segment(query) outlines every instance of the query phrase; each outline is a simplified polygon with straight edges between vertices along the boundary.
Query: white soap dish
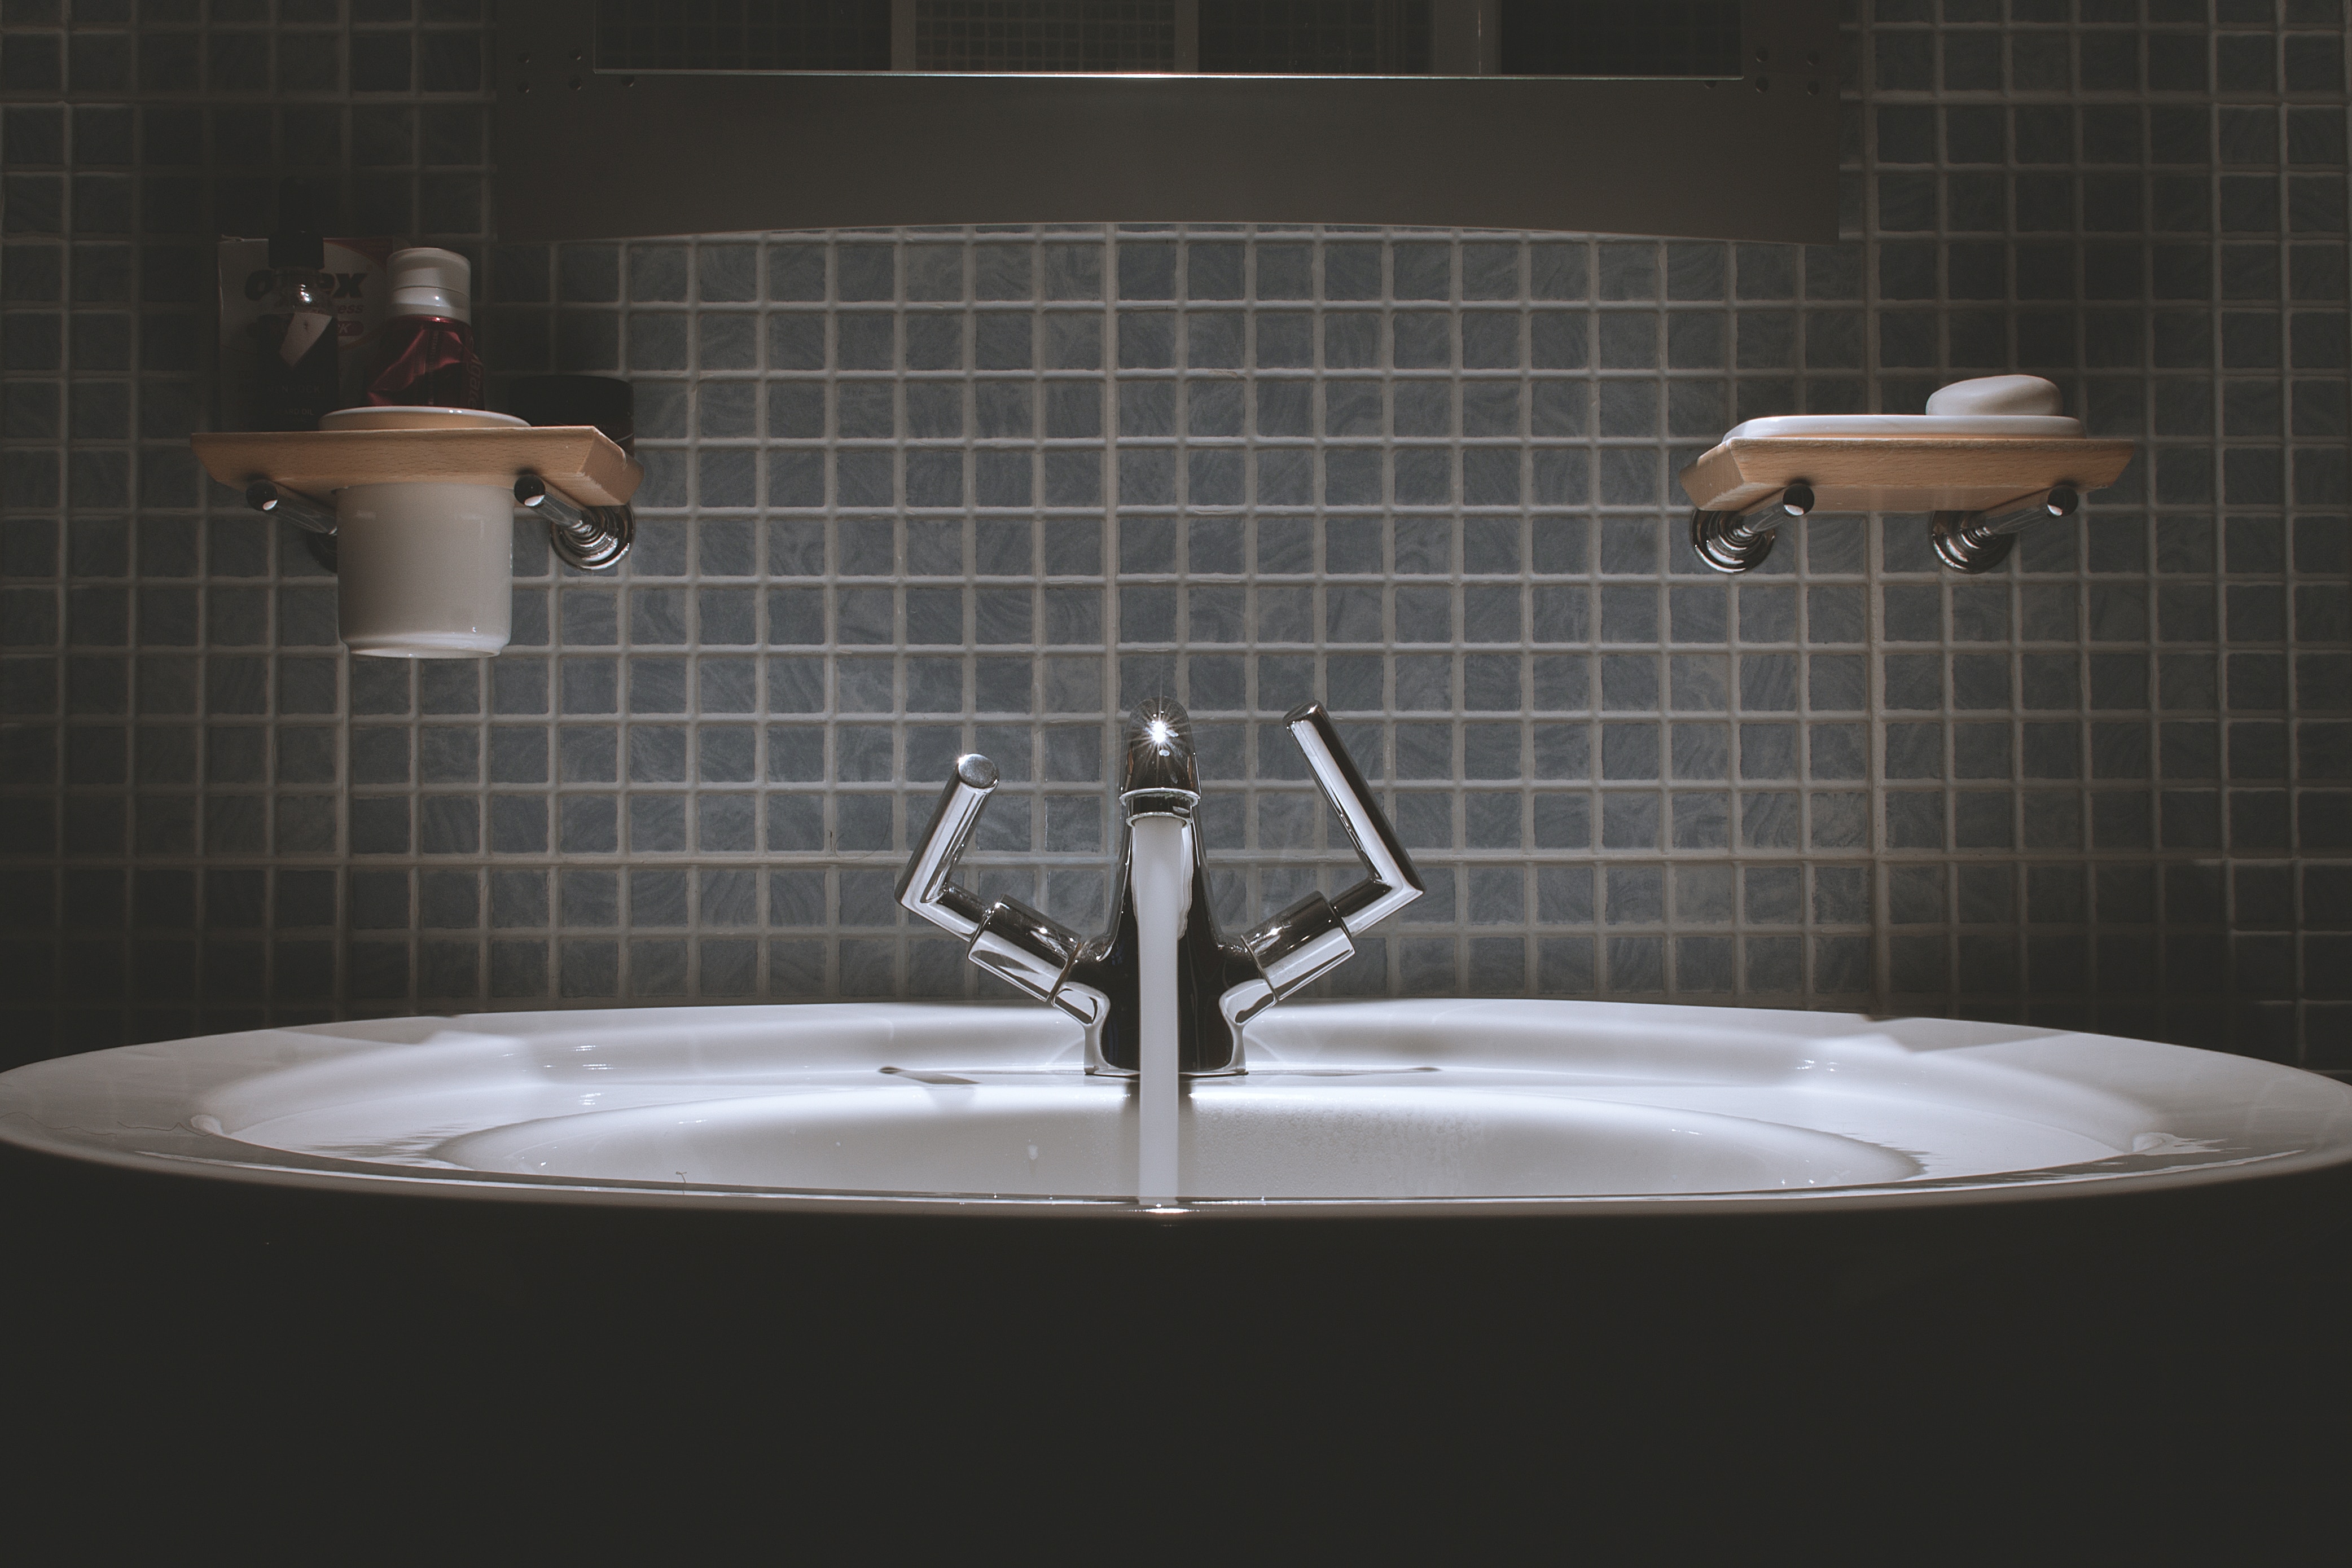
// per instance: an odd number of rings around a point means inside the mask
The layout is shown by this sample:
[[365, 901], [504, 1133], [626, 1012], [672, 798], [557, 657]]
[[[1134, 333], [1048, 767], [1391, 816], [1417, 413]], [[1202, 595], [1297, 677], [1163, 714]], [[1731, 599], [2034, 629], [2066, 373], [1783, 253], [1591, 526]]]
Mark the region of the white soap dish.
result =
[[1774, 437], [1999, 437], [2081, 439], [2084, 433], [2080, 421], [2070, 417], [2025, 415], [1930, 415], [1865, 414], [1862, 415], [1779, 415], [1748, 420], [1730, 429], [1724, 440]]

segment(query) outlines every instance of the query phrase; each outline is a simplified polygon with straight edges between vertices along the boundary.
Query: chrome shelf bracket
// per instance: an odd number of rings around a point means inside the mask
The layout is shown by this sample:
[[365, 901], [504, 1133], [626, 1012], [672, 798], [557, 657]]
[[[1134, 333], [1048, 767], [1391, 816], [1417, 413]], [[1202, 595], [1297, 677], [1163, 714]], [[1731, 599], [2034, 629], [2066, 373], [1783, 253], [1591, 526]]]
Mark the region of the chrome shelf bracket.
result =
[[[1954, 570], [1976, 576], [1994, 570], [2005, 562], [2013, 549], [2017, 532], [2038, 522], [2075, 516], [2081, 506], [2079, 491], [2069, 484], [2018, 499], [1995, 511], [1937, 511], [1931, 516], [1931, 542], [1939, 559]], [[1816, 497], [1810, 486], [1801, 482], [1792, 484], [1767, 502], [1742, 512], [1696, 510], [1692, 515], [1689, 530], [1692, 548], [1702, 564], [1717, 572], [1736, 576], [1754, 570], [1770, 555], [1782, 521], [1805, 517], [1814, 509]]]
[[629, 505], [583, 508], [547, 485], [537, 474], [524, 473], [516, 479], [513, 491], [516, 504], [546, 521], [551, 548], [565, 563], [581, 570], [598, 570], [614, 566], [629, 552], [634, 541], [634, 516]]
[[2080, 508], [2080, 493], [2070, 486], [2061, 486], [2015, 502], [1998, 513], [1938, 511], [1931, 518], [1931, 538], [1937, 555], [1948, 567], [1973, 576], [1993, 570], [2005, 562], [2014, 549], [2018, 532], [2035, 523], [2074, 516]]
[[1690, 529], [1692, 546], [1702, 564], [1717, 572], [1735, 576], [1753, 570], [1771, 554], [1781, 522], [1808, 516], [1814, 508], [1815, 496], [1810, 486], [1801, 481], [1790, 485], [1765, 502], [1741, 512], [1696, 510], [1692, 515]]

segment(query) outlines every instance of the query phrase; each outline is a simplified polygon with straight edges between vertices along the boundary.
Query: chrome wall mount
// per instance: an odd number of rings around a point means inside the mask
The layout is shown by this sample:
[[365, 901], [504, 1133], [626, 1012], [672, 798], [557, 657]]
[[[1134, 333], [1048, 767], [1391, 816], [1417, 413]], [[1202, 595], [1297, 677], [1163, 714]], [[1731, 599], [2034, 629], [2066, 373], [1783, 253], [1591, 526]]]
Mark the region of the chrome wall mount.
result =
[[547, 522], [551, 546], [568, 565], [586, 570], [603, 570], [617, 564], [628, 552], [634, 543], [634, 517], [630, 506], [582, 507], [547, 486], [539, 476], [527, 473], [518, 476], [514, 486], [515, 502]]
[[248, 507], [263, 515], [293, 522], [300, 530], [302, 544], [317, 564], [331, 574], [338, 570], [337, 522], [333, 512], [301, 495], [264, 479], [247, 484], [243, 494]]
[[[1937, 510], [1931, 515], [1931, 539], [1938, 559], [1953, 570], [1974, 576], [1995, 570], [2011, 556], [2018, 532], [2037, 522], [2074, 517], [2081, 504], [2078, 489], [2065, 484], [1984, 512]], [[1752, 570], [1771, 554], [1781, 521], [1807, 517], [1815, 509], [1815, 493], [1808, 484], [1793, 483], [1767, 502], [1742, 512], [1695, 510], [1689, 527], [1692, 548], [1702, 564], [1717, 572], [1734, 576]]]
[[334, 513], [296, 492], [282, 487], [268, 480], [257, 480], [248, 485], [244, 493], [247, 505], [254, 510], [291, 522], [311, 533], [332, 538], [338, 528]]
[[1694, 511], [1690, 526], [1692, 545], [1703, 564], [1721, 573], [1737, 574], [1750, 570], [1768, 557], [1777, 540], [1779, 525], [1785, 519], [1801, 517], [1812, 511], [1815, 498], [1811, 486], [1801, 483], [1790, 486], [1770, 500], [1742, 512]]
[[[513, 486], [516, 504], [546, 522], [551, 548], [567, 564], [585, 570], [605, 570], [617, 564], [628, 552], [634, 541], [634, 513], [629, 506], [582, 507], [549, 486], [539, 476], [526, 473], [517, 477]], [[246, 486], [243, 497], [253, 510], [297, 524], [310, 555], [330, 572], [337, 570], [335, 512], [298, 492], [267, 480], [255, 480]]]
[[1381, 812], [1320, 703], [1304, 704], [1283, 720], [1323, 796], [1339, 818], [1367, 872], [1364, 878], [1333, 898], [1313, 892], [1237, 938], [1220, 935], [1212, 911], [1206, 863], [1192, 821], [1200, 793], [1189, 718], [1173, 699], [1156, 698], [1140, 705], [1128, 726], [1119, 797], [1124, 817], [1113, 918], [1106, 933], [1090, 940], [1013, 898], [984, 901], [953, 879], [999, 774], [986, 756], [960, 757], [896, 891], [902, 906], [967, 942], [967, 956], [977, 966], [1076, 1019], [1085, 1030], [1088, 1071], [1132, 1075], [1139, 1066], [1139, 941], [1131, 876], [1132, 829], [1139, 817], [1169, 817], [1182, 824], [1192, 864], [1178, 952], [1179, 1071], [1192, 1075], [1244, 1071], [1243, 1027], [1250, 1019], [1346, 962], [1354, 954], [1354, 937], [1420, 897], [1423, 888], [1406, 851]]
[[2073, 517], [2081, 506], [2078, 491], [2061, 485], [1997, 512], [1936, 511], [1931, 519], [1932, 543], [1940, 559], [1954, 570], [1971, 575], [1990, 571], [2007, 560], [2014, 547], [2018, 532], [2034, 523]]

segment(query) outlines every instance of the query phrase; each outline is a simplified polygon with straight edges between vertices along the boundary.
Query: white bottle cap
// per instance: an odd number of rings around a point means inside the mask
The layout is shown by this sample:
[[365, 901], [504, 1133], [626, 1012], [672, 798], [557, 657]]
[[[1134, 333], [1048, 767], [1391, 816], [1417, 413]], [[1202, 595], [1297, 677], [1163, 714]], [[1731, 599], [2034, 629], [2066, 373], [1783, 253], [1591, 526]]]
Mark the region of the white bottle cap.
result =
[[431, 247], [413, 247], [394, 251], [389, 261], [391, 310], [394, 315], [433, 316], [470, 323], [470, 265], [466, 258], [447, 250]]

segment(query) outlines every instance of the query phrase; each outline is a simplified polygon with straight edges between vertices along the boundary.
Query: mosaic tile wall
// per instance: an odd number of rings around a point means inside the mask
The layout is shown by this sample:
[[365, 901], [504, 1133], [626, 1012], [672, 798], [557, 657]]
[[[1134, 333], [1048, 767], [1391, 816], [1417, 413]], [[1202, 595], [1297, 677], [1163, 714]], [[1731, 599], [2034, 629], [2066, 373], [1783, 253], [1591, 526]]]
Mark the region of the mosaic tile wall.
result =
[[[979, 995], [955, 947], [896, 914], [888, 886], [952, 755], [985, 750], [1010, 780], [986, 815], [978, 880], [1084, 925], [1099, 918], [1115, 830], [1104, 759], [1122, 702], [1171, 689], [1199, 716], [1220, 913], [1243, 921], [1349, 871], [1276, 719], [1306, 696], [1328, 702], [1421, 862], [1431, 893], [1326, 986], [1339, 994], [1543, 994], [1959, 1014], [2108, 1029], [2352, 1069], [2352, 528], [2347, 528], [2346, 29], [2336, 0], [1885, 0], [1848, 31], [1848, 241], [1814, 247], [1297, 228], [915, 231], [544, 247], [497, 242], [478, 8], [448, 0], [180, 0], [173, 5], [0, 0], [5, 516], [0, 516], [0, 950], [5, 1060], [271, 1021], [409, 1011], [761, 998]], [[351, 661], [334, 644], [331, 587], [298, 545], [202, 482], [182, 438], [207, 422], [212, 235], [261, 232], [278, 174], [338, 174], [344, 232], [430, 239], [478, 258], [492, 369], [618, 372], [636, 384], [646, 481], [636, 553], [616, 577], [564, 573], [518, 531], [515, 647], [489, 664]], [[1782, 411], [1914, 410], [1942, 379], [2013, 368], [2052, 375], [2094, 430], [2143, 444], [2127, 479], [1980, 580], [1938, 572], [1919, 517], [1826, 517], [1792, 528], [1767, 569], [1734, 585], [1696, 569], [1672, 475], [1735, 420]]]

